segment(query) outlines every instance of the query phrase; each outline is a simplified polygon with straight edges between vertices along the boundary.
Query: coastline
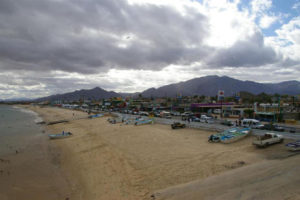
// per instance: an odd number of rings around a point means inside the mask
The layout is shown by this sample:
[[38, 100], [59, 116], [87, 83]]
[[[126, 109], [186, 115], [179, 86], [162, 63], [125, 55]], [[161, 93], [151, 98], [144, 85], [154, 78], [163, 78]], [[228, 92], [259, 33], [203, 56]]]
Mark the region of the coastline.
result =
[[[42, 135], [45, 143], [41, 144], [48, 148], [49, 158], [57, 169], [57, 176], [64, 180], [63, 186], [55, 189], [60, 198], [76, 200], [84, 199], [91, 200], [113, 199], [120, 200], [129, 200], [154, 199], [150, 196], [157, 191], [165, 195], [165, 199], [169, 199], [169, 192], [164, 192], [164, 188], [171, 188], [195, 181], [204, 181], [216, 178], [220, 183], [224, 174], [232, 174], [229, 179], [234, 183], [239, 183], [233, 179], [235, 170], [243, 170], [253, 166], [280, 160], [289, 156], [283, 145], [276, 145], [266, 149], [256, 149], [251, 145], [252, 138], [251, 136], [230, 145], [208, 143], [207, 138], [213, 132], [193, 129], [172, 130], [169, 126], [159, 124], [139, 126], [116, 124], [109, 124], [106, 117], [91, 119], [87, 118], [87, 113], [79, 111], [48, 107], [31, 107], [26, 108], [38, 113], [45, 122], [67, 119], [72, 121], [66, 123], [44, 126], [47, 133], [57, 133], [63, 131], [71, 131], [74, 135], [66, 139], [56, 140], [48, 140], [47, 135]], [[216, 196], [207, 194], [214, 186], [205, 192], [205, 200]], [[253, 171], [252, 173], [253, 178], [257, 176]], [[255, 193], [252, 189], [248, 191]]]
[[[50, 144], [45, 136], [45, 133], [43, 127], [37, 126], [35, 133], [29, 134], [22, 134], [13, 136], [15, 139], [9, 142], [16, 141], [16, 143], [7, 143], [9, 146], [9, 151], [6, 153], [1, 155], [0, 164], [0, 200], [21, 199], [26, 199], [37, 200], [41, 199], [45, 200], [60, 199], [64, 199], [68, 197], [70, 192], [67, 181], [61, 171], [59, 165], [53, 161], [60, 153], [55, 144]], [[17, 106], [18, 109], [22, 112], [28, 113], [33, 116], [35, 123], [38, 118], [38, 113], [34, 114], [33, 111]], [[21, 140], [19, 142], [15, 140]]]

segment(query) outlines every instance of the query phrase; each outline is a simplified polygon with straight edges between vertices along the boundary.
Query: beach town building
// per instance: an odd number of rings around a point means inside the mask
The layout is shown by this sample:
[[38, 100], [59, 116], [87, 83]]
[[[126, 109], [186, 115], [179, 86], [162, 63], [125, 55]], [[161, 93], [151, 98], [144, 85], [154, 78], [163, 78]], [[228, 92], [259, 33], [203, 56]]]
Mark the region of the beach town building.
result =
[[296, 110], [298, 109], [294, 109], [294, 106], [288, 103], [284, 103], [283, 102], [279, 103], [266, 103], [254, 104], [254, 106], [255, 118], [260, 120], [263, 121], [281, 121], [295, 119], [293, 120], [298, 120], [300, 119], [300, 115], [299, 111]]
[[236, 104], [233, 102], [222, 102], [217, 103], [192, 103], [191, 106], [191, 111], [194, 112], [202, 113], [219, 114], [225, 117], [238, 118], [243, 117], [245, 108], [240, 105]]

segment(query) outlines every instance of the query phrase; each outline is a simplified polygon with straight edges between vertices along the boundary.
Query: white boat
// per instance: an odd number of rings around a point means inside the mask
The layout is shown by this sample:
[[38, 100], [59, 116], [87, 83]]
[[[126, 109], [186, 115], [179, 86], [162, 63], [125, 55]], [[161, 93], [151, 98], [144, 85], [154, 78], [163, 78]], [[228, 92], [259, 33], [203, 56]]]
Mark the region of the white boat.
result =
[[135, 120], [137, 121], [133, 124], [137, 125], [135, 126], [148, 124], [152, 124], [155, 122], [151, 119], [143, 119], [139, 120]]
[[292, 142], [285, 145], [288, 150], [293, 151], [299, 151], [300, 149], [300, 140], [294, 142]]
[[63, 131], [62, 133], [54, 134], [50, 134], [48, 135], [50, 139], [60, 139], [72, 136], [72, 133], [70, 132], [65, 132]]

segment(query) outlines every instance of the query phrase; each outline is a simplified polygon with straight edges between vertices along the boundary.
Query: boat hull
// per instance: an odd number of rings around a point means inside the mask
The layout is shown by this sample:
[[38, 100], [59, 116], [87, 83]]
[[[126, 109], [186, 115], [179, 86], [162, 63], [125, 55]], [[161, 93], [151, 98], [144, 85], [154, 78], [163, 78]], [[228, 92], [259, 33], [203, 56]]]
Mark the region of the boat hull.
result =
[[63, 134], [62, 133], [56, 134], [51, 134], [47, 136], [51, 139], [61, 139], [69, 137], [73, 134], [69, 132], [68, 132]]
[[226, 144], [235, 142], [244, 138], [248, 136], [251, 132], [251, 128], [231, 128], [233, 129], [229, 129], [217, 135], [220, 139], [220, 142]]
[[297, 140], [299, 141], [289, 143], [285, 145], [288, 150], [293, 151], [299, 151], [300, 149], [300, 140]]

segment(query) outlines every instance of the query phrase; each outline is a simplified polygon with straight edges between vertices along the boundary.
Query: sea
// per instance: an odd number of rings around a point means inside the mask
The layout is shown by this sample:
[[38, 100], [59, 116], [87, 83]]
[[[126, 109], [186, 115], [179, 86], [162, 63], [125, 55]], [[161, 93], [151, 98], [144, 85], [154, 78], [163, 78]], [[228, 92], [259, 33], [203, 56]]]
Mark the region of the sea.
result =
[[42, 121], [38, 114], [30, 110], [29, 110], [15, 106], [5, 105], [0, 105], [0, 157], [6, 155], [15, 154], [22, 150], [26, 148], [35, 137], [39, 137], [43, 132], [42, 126], [35, 123]]

